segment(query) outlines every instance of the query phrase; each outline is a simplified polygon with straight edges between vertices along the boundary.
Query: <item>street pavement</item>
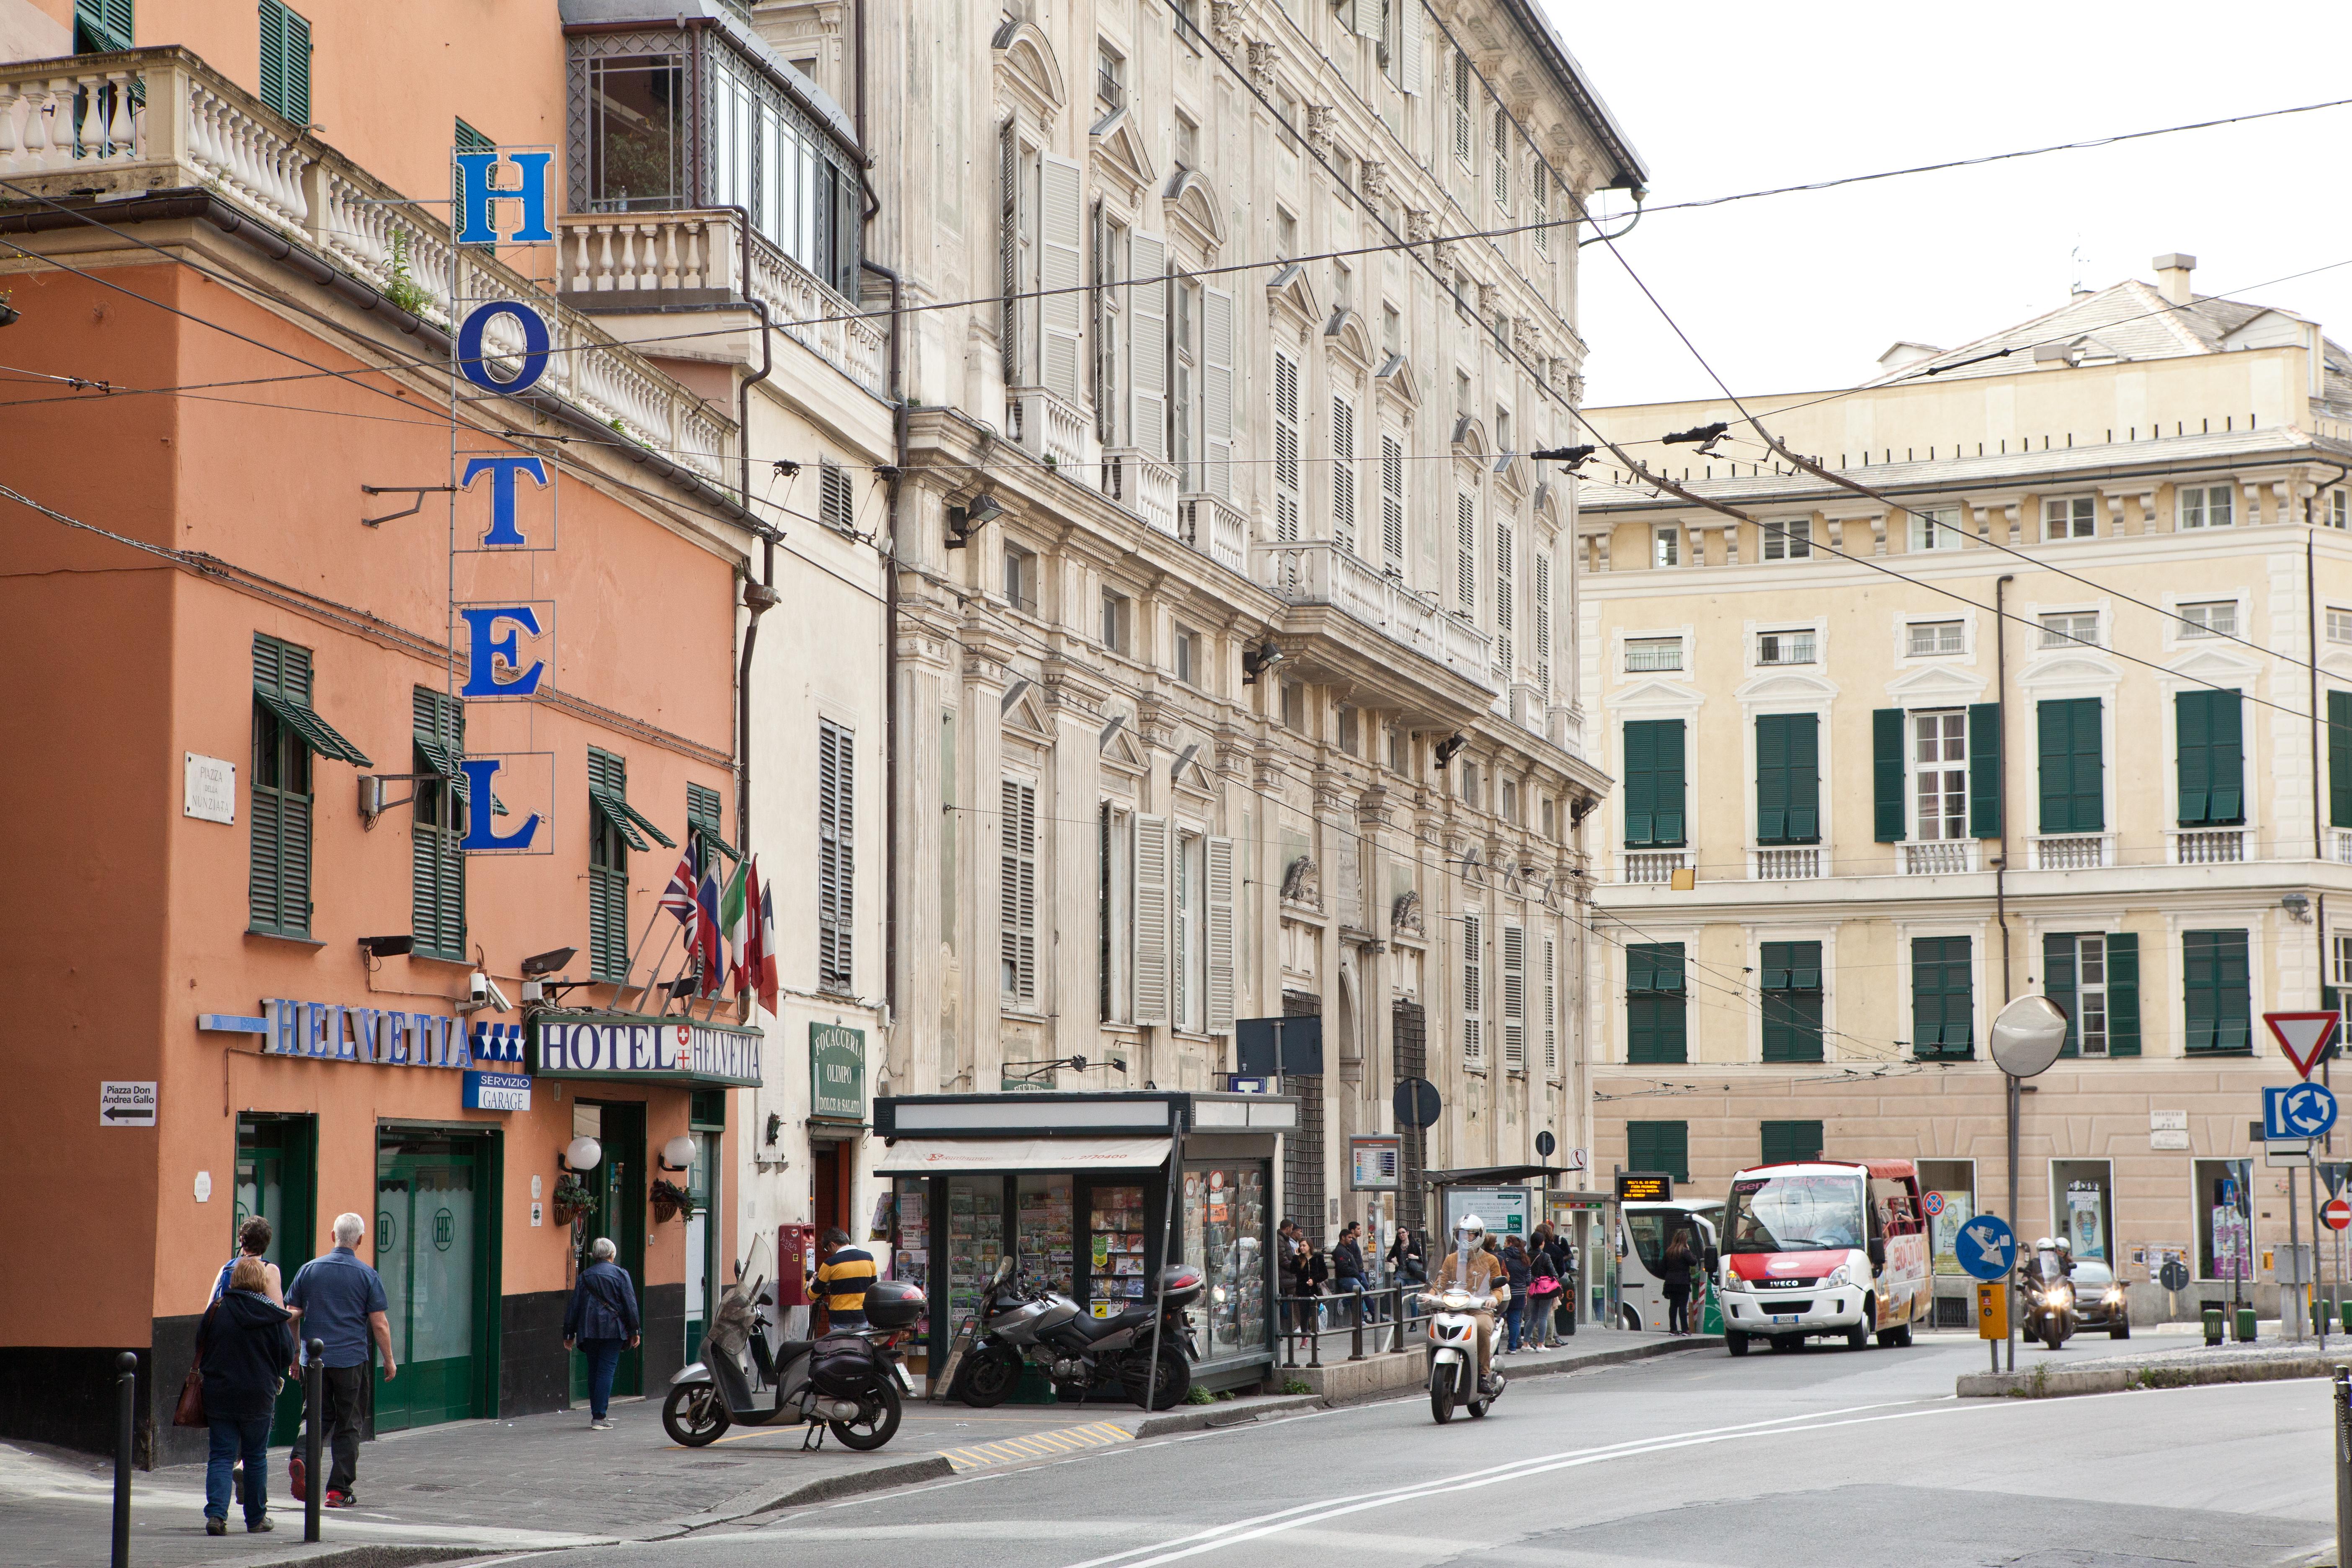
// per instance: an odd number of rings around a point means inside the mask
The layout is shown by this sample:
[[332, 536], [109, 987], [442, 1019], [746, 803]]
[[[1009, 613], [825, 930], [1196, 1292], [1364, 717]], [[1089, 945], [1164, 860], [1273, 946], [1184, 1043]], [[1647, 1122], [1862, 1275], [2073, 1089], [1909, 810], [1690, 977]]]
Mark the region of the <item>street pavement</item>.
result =
[[1437, 1427], [1417, 1395], [1122, 1446], [766, 1515], [681, 1541], [557, 1552], [562, 1568], [725, 1568], [843, 1555], [935, 1568], [999, 1568], [1007, 1560], [1053, 1568], [1292, 1568], [1300, 1561], [1346, 1563], [1356, 1568], [1523, 1564], [1571, 1568], [1800, 1560], [1852, 1568], [1982, 1563], [2021, 1568], [2311, 1563], [2334, 1529], [2327, 1385], [2319, 1380], [2146, 1392], [2057, 1401], [1957, 1400], [1955, 1375], [1986, 1364], [1975, 1338], [1936, 1334], [1906, 1350], [1828, 1348], [1733, 1359], [1714, 1349], [1515, 1384], [1489, 1417]]

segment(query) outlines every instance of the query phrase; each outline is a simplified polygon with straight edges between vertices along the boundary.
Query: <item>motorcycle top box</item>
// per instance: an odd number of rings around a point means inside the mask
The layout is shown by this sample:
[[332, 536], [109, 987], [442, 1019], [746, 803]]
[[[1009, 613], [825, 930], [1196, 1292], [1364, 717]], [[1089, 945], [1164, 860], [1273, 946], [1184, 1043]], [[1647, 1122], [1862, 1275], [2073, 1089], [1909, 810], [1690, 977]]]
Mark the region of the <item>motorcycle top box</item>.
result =
[[865, 1297], [865, 1310], [868, 1322], [877, 1329], [896, 1330], [915, 1327], [922, 1321], [927, 1306], [925, 1294], [919, 1287], [899, 1280], [877, 1280], [867, 1288]]
[[1162, 1268], [1158, 1283], [1164, 1292], [1167, 1304], [1171, 1307], [1186, 1306], [1199, 1299], [1205, 1288], [1205, 1277], [1199, 1268], [1185, 1264], [1176, 1264]]

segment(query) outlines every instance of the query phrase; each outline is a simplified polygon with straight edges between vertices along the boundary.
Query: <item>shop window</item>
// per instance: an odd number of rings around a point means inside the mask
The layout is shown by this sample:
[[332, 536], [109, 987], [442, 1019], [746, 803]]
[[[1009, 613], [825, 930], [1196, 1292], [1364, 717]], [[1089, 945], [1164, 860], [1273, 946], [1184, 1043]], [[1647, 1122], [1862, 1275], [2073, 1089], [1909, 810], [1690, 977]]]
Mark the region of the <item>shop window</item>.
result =
[[1762, 1060], [1769, 1063], [1823, 1061], [1822, 943], [1815, 942], [1768, 942], [1761, 944], [1760, 987], [1762, 994]]
[[2065, 1237], [2076, 1261], [2093, 1260], [2112, 1265], [2115, 1255], [2113, 1231], [2113, 1183], [2111, 1163], [2104, 1160], [2053, 1160], [2051, 1163], [2052, 1235]]
[[1030, 1173], [1017, 1177], [1016, 1209], [1016, 1247], [1023, 1276], [1065, 1296], [1073, 1293], [1076, 1285], [1072, 1177], [1066, 1174]]
[[948, 1177], [947, 1187], [948, 1331], [950, 1343], [963, 1324], [971, 1319], [1004, 1254], [1003, 1177], [997, 1175]]
[[1151, 1219], [1144, 1202], [1145, 1189], [1139, 1185], [1093, 1185], [1090, 1191], [1087, 1268], [1089, 1309], [1097, 1319], [1109, 1319], [1148, 1296], [1146, 1230]]
[[1629, 1171], [1668, 1173], [1677, 1184], [1690, 1181], [1688, 1161], [1688, 1123], [1678, 1121], [1631, 1121], [1627, 1123]]
[[412, 806], [412, 932], [416, 954], [462, 963], [467, 959], [465, 858], [462, 848], [467, 782], [458, 764], [465, 750], [462, 705], [444, 691], [418, 686], [413, 689], [413, 771], [416, 773]]
[[1975, 1215], [1974, 1162], [1969, 1160], [1922, 1160], [1916, 1164], [1923, 1194], [1934, 1194], [1940, 1202], [1940, 1210], [1930, 1218], [1932, 1269], [1938, 1276], [1966, 1277], [1956, 1253], [1956, 1239], [1961, 1226]]
[[1626, 949], [1627, 982], [1627, 1060], [1629, 1064], [1682, 1063], [1687, 1059], [1686, 1026], [1683, 943], [1628, 945]]
[[2198, 1160], [2194, 1162], [2196, 1222], [2198, 1229], [2198, 1276], [2200, 1279], [2243, 1282], [2250, 1289], [2254, 1279], [2250, 1205], [2252, 1166], [2252, 1160]]
[[1202, 1360], [1208, 1362], [1265, 1350], [1269, 1340], [1265, 1258], [1271, 1244], [1267, 1223], [1265, 1171], [1260, 1164], [1188, 1164], [1183, 1177], [1182, 1257], [1203, 1269], [1205, 1288], [1201, 1304], [1193, 1310], [1202, 1319]]

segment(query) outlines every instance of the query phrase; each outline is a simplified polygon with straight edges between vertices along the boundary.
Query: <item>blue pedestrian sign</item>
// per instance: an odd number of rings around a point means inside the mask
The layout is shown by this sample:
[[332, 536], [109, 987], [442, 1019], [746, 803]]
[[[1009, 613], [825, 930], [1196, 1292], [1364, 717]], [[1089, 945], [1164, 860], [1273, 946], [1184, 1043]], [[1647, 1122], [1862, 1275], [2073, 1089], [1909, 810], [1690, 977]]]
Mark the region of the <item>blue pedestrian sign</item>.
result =
[[1958, 1227], [1955, 1238], [1955, 1253], [1964, 1271], [1980, 1280], [1996, 1280], [2010, 1271], [2016, 1262], [2016, 1237], [2008, 1224], [1997, 1216], [1982, 1215], [1974, 1216]]
[[2266, 1142], [2310, 1139], [2326, 1134], [2337, 1120], [2337, 1101], [2330, 1089], [2322, 1085], [2306, 1082], [2289, 1087], [2264, 1087], [2263, 1091], [2263, 1134]]

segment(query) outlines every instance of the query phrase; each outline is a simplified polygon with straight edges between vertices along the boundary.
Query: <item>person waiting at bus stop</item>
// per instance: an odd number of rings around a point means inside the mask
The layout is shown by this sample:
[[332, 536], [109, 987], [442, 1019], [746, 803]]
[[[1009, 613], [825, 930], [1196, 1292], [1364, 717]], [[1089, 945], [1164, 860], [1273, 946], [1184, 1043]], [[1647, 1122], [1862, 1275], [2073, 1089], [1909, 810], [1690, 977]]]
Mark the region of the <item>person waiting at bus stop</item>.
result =
[[[1483, 1222], [1475, 1215], [1465, 1215], [1456, 1226], [1453, 1247], [1437, 1269], [1434, 1283], [1437, 1291], [1459, 1289], [1475, 1297], [1492, 1292], [1496, 1304], [1509, 1300], [1510, 1290], [1502, 1262], [1490, 1248]], [[1492, 1357], [1496, 1319], [1494, 1303], [1475, 1310], [1475, 1333], [1480, 1386], [1483, 1392], [1493, 1393]]]

